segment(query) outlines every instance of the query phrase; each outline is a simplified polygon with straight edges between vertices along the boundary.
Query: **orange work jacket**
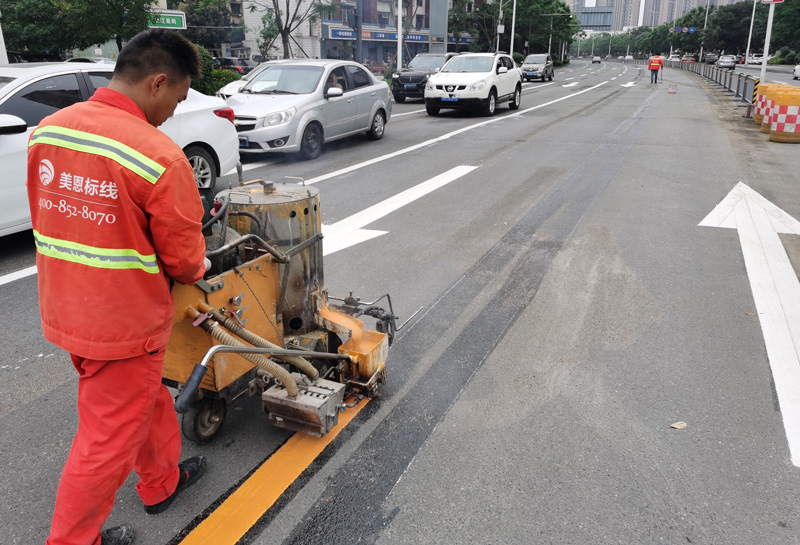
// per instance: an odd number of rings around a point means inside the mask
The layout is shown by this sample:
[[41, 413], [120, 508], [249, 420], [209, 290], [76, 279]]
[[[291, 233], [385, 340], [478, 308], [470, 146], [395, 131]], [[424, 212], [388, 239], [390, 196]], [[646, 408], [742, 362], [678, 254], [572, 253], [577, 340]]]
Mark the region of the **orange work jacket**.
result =
[[649, 62], [649, 66], [648, 64], [650, 70], [658, 70], [663, 67], [663, 61], [660, 57], [656, 56], [653, 56], [655, 57], [650, 58]]
[[47, 340], [76, 355], [99, 360], [124, 359], [161, 349], [168, 342], [174, 313], [170, 278], [189, 285], [203, 277], [205, 245], [201, 230], [203, 211], [192, 169], [182, 151], [168, 136], [149, 124], [140, 108], [128, 97], [111, 89], [98, 89], [90, 100], [63, 109], [44, 119], [29, 140], [27, 187], [37, 254], [40, 308], [43, 332]]

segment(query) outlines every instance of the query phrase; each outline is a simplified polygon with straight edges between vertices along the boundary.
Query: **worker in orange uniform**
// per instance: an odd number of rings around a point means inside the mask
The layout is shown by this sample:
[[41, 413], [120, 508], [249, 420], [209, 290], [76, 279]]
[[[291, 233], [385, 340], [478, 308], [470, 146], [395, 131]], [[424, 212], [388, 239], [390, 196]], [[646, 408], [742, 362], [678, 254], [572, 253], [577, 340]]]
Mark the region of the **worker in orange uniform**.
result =
[[179, 463], [181, 443], [178, 421], [168, 389], [161, 384], [163, 360], [174, 314], [170, 290], [172, 280], [191, 284], [202, 278], [208, 265], [201, 227], [203, 212], [192, 169], [181, 149], [156, 127], [172, 116], [178, 103], [186, 99], [191, 79], [201, 74], [198, 51], [187, 39], [157, 28], [135, 35], [120, 52], [109, 87], [99, 89], [88, 101], [70, 106], [44, 119], [30, 137], [27, 182], [37, 256], [40, 308], [44, 336], [68, 352], [78, 373], [78, 429], [61, 476], [48, 545], [127, 545], [133, 541], [133, 529], [126, 524], [100, 532], [113, 507], [116, 493], [133, 468], [139, 477], [136, 489], [148, 513], [159, 513], [205, 472], [205, 459], [196, 456]]
[[651, 84], [658, 82], [659, 71], [664, 67], [663, 59], [657, 55], [650, 58], [648, 62], [648, 67], [651, 72]]

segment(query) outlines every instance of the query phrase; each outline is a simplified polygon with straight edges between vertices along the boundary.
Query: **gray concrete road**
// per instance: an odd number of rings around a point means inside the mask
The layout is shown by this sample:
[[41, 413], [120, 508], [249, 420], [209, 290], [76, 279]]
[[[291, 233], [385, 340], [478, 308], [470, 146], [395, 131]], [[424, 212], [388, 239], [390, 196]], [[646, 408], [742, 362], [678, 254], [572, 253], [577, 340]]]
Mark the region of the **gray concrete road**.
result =
[[[666, 69], [663, 83], [652, 85], [642, 66], [575, 62], [548, 83], [526, 83], [521, 109], [512, 113], [503, 105], [494, 118], [447, 111], [430, 118], [419, 101], [395, 106], [384, 140], [351, 139], [329, 145], [318, 160], [304, 163], [291, 156], [245, 158], [247, 178], [280, 179], [298, 175], [320, 188], [324, 223], [331, 226], [365, 209], [388, 211], [387, 201], [403, 192], [420, 196], [362, 227], [385, 234], [325, 256], [325, 278], [331, 294], [371, 297], [390, 292], [401, 319], [424, 309], [398, 336], [389, 356], [389, 384], [238, 542], [243, 544], [662, 543], [784, 544], [800, 541], [797, 499], [799, 483], [753, 292], [737, 230], [697, 226], [741, 181], [796, 219], [800, 217], [796, 145], [770, 143], [735, 103], [691, 73]], [[2, 333], [0, 455], [0, 528], [7, 543], [45, 542], [57, 480], [75, 427], [75, 377], [63, 352], [45, 343], [37, 326], [36, 276], [1, 283], [0, 294], [8, 307]], [[137, 545], [178, 544], [289, 437], [270, 428], [255, 399], [237, 405], [217, 440], [204, 448], [185, 442], [184, 452], [206, 454], [211, 472], [163, 516], [144, 516], [130, 478], [121, 491], [109, 524], [131, 521], [139, 533]], [[29, 235], [22, 234], [0, 260], [0, 276], [33, 264]], [[797, 235], [780, 235], [791, 265], [800, 262]], [[431, 192], [422, 191], [432, 178], [455, 172], [460, 174]]]

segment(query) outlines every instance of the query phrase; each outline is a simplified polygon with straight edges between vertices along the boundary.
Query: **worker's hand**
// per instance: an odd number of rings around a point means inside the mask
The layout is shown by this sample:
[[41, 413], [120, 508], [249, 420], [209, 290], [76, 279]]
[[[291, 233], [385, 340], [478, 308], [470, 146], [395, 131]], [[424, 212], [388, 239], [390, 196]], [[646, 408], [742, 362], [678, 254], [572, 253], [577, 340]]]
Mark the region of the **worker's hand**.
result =
[[212, 264], [209, 258], [205, 257], [207, 258], [204, 258], [204, 264], [206, 272], [211, 268]]

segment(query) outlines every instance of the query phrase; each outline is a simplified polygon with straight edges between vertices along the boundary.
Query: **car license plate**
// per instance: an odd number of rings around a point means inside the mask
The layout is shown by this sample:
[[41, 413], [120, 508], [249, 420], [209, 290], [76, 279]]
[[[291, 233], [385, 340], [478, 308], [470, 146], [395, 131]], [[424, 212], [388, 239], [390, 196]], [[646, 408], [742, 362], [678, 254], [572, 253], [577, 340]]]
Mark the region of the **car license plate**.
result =
[[415, 88], [416, 86], [416, 84], [405, 84], [405, 87], [406, 89], [411, 88]]
[[444, 97], [440, 99], [445, 102], [454, 102], [458, 101], [458, 97]]
[[536, 72], [528, 72], [526, 75], [530, 77], [533, 76], [538, 76], [538, 73]]
[[248, 147], [249, 145], [249, 137], [239, 137], [239, 146], [242, 147]]

